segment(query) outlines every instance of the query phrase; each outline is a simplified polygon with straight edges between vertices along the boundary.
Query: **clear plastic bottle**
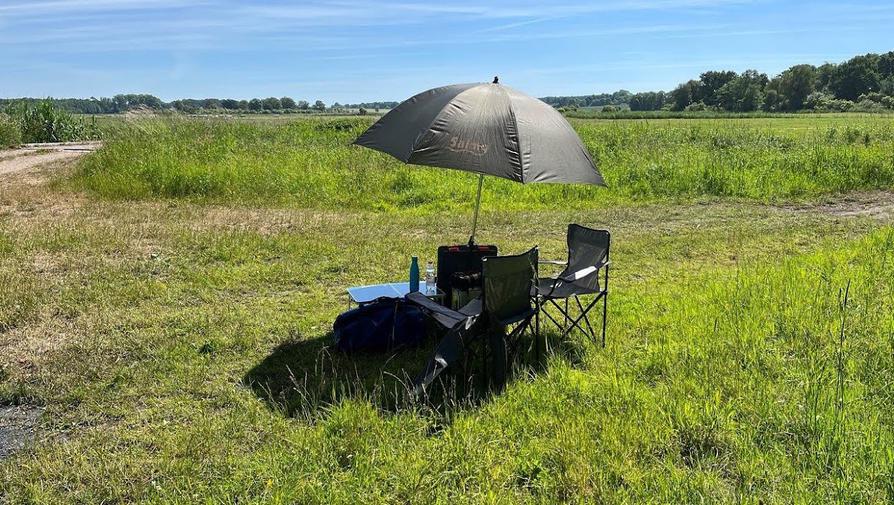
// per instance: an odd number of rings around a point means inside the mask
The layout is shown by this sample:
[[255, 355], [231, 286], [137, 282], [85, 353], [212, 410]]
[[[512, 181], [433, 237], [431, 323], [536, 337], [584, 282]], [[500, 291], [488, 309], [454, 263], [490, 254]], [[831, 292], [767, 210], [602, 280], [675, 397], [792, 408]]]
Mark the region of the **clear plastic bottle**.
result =
[[428, 261], [427, 263], [425, 272], [426, 294], [432, 294], [436, 293], [437, 288], [436, 287], [435, 272], [434, 265], [432, 261]]

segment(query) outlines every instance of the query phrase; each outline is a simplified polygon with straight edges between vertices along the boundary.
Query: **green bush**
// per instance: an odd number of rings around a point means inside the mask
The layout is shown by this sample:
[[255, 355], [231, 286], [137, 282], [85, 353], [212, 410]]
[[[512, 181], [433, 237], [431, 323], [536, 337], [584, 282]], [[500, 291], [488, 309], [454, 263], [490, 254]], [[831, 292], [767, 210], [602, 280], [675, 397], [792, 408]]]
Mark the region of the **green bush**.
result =
[[25, 142], [60, 142], [84, 140], [98, 138], [99, 132], [94, 121], [88, 122], [74, 116], [69, 112], [57, 107], [49, 99], [36, 103], [21, 102], [11, 105], [6, 111], [18, 123], [21, 134], [21, 140]]
[[8, 115], [0, 113], [0, 148], [5, 148], [14, 147], [21, 143], [21, 132], [18, 124]]

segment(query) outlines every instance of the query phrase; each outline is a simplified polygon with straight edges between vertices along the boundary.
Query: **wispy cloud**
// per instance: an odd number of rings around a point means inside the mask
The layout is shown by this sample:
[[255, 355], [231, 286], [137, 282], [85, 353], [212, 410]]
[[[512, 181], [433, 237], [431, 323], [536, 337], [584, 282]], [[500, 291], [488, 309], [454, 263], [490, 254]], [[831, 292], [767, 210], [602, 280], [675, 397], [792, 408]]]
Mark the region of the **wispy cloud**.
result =
[[894, 6], [866, 1], [844, 6], [830, 0], [775, 2], [767, 0], [558, 0], [554, 3], [531, 0], [384, 0], [0, 0], [0, 46], [15, 78], [0, 80], [0, 93], [52, 94], [55, 90], [84, 89], [84, 94], [101, 94], [103, 90], [141, 89], [175, 97], [194, 94], [277, 94], [296, 87], [308, 94], [345, 102], [346, 97], [402, 98], [428, 85], [483, 79], [498, 71], [516, 86], [536, 94], [595, 92], [620, 82], [631, 90], [663, 82], [665, 88], [712, 66], [742, 65], [770, 72], [799, 61], [808, 48], [827, 60], [888, 46], [888, 34]]

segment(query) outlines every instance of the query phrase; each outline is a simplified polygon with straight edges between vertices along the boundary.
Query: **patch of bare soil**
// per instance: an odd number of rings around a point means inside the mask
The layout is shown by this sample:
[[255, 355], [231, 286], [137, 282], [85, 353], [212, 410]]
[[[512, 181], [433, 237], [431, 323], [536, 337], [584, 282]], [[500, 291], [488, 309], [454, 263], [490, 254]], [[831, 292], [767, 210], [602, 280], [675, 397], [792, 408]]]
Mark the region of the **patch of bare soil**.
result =
[[27, 144], [17, 149], [0, 153], [0, 177], [26, 172], [33, 168], [55, 162], [76, 158], [100, 148], [101, 142], [79, 142], [77, 143], [40, 144]]
[[855, 192], [828, 198], [817, 203], [802, 205], [788, 205], [781, 208], [800, 212], [819, 213], [845, 217], [858, 217], [863, 216], [883, 220], [889, 220], [894, 219], [894, 191], [884, 190], [863, 192]]
[[43, 409], [38, 407], [26, 406], [0, 406], [0, 461], [25, 447], [35, 437], [36, 426]]

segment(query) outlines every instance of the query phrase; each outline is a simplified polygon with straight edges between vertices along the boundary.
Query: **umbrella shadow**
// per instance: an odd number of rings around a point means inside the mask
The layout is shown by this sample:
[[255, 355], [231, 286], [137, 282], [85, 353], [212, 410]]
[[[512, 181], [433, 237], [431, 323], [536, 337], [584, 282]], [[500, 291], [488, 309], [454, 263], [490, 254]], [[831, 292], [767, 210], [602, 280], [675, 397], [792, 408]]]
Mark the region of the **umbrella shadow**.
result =
[[313, 417], [328, 406], [349, 399], [367, 399], [385, 410], [396, 411], [413, 403], [412, 392], [413, 380], [431, 354], [432, 346], [430, 341], [419, 347], [411, 349], [405, 348], [383, 353], [345, 354], [331, 347], [332, 333], [312, 340], [293, 340], [282, 343], [244, 375], [243, 381], [270, 409], [291, 417]]
[[[333, 404], [352, 399], [367, 401], [387, 412], [422, 408], [447, 416], [458, 411], [479, 407], [494, 397], [495, 391], [474, 382], [475, 378], [461, 373], [446, 373], [428, 388], [424, 397], [413, 395], [414, 379], [431, 357], [438, 339], [430, 336], [421, 346], [379, 353], [345, 354], [331, 347], [332, 337], [330, 333], [322, 337], [308, 340], [290, 340], [279, 345], [267, 356], [248, 371], [243, 378], [243, 383], [272, 410], [288, 417], [314, 419]], [[580, 363], [583, 349], [570, 342], [560, 340], [548, 330], [544, 336], [548, 343], [549, 353], [573, 364]], [[529, 352], [512, 366], [508, 382], [523, 377], [531, 377], [543, 371], [547, 360], [534, 358]]]

